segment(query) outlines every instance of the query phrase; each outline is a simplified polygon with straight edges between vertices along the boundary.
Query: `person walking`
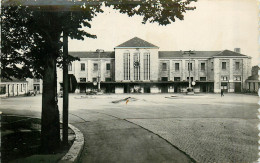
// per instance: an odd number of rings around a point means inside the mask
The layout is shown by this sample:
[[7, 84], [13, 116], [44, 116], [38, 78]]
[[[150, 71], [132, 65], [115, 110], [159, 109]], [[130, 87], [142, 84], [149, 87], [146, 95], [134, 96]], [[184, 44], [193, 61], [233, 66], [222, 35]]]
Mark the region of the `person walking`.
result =
[[221, 91], [221, 97], [224, 96], [224, 92], [222, 88]]

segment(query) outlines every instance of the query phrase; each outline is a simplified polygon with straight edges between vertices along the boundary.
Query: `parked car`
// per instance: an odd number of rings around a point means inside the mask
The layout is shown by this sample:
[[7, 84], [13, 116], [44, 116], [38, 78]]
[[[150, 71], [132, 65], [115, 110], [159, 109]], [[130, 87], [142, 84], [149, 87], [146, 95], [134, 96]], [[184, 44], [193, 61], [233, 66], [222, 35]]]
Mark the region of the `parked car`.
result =
[[97, 91], [94, 91], [90, 90], [92, 91], [88, 91], [87, 90], [86, 95], [97, 95]]
[[36, 91], [32, 90], [29, 90], [26, 95], [29, 96], [33, 96], [31, 95], [36, 96]]

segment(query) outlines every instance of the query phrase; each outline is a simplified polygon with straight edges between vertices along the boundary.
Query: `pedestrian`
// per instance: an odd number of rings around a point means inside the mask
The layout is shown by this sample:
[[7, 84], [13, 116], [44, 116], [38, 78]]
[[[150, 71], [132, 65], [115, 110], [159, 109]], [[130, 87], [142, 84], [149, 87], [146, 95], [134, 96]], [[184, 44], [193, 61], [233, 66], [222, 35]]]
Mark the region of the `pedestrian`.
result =
[[221, 97], [224, 96], [224, 92], [222, 88], [221, 91]]

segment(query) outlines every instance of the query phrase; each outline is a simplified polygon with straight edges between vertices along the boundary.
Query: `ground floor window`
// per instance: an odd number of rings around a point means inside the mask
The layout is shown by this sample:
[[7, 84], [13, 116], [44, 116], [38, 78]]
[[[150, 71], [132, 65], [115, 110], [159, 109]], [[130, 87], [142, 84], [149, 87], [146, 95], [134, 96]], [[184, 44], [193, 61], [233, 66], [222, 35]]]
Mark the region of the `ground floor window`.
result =
[[168, 77], [162, 77], [161, 80], [164, 81], [168, 81]]
[[228, 89], [228, 83], [223, 83], [222, 81], [221, 85], [221, 89], [226, 90]]
[[180, 77], [174, 77], [174, 81], [180, 81]]
[[5, 94], [6, 92], [6, 85], [0, 85], [0, 94]]
[[86, 82], [86, 78], [80, 78], [80, 82]]
[[105, 78], [106, 83], [107, 82], [112, 81], [112, 79], [110, 78]]
[[206, 77], [200, 77], [200, 81], [206, 81]]

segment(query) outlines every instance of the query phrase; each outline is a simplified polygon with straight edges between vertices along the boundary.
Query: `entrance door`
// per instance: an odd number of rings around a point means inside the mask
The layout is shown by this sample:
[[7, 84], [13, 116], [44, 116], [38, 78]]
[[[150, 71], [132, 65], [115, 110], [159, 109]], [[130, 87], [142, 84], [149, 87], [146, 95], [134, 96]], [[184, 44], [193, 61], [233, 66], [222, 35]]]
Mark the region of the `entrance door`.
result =
[[124, 93], [130, 93], [130, 88], [129, 84], [125, 84], [127, 85], [124, 85]]
[[161, 89], [161, 93], [168, 93], [168, 86], [162, 86]]
[[200, 92], [207, 92], [207, 86], [203, 84], [203, 85], [200, 86]]
[[235, 83], [235, 92], [239, 93], [240, 91], [241, 93], [241, 84], [242, 83], [239, 82]]
[[144, 93], [150, 93], [150, 87], [148, 86], [144, 86]]

